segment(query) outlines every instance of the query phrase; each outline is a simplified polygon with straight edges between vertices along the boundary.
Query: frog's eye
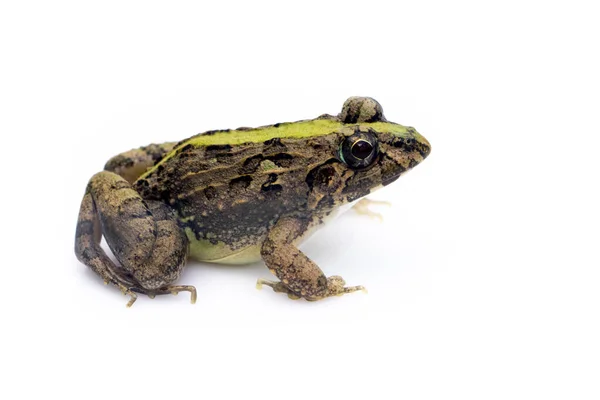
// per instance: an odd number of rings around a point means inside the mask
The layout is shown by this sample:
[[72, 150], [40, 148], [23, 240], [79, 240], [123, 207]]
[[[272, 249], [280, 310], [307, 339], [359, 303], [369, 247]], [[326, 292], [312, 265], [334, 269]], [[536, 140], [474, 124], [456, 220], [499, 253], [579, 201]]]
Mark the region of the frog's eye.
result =
[[344, 139], [341, 143], [339, 153], [340, 159], [352, 169], [362, 169], [368, 167], [376, 160], [378, 153], [378, 142], [374, 135], [368, 132], [358, 132]]

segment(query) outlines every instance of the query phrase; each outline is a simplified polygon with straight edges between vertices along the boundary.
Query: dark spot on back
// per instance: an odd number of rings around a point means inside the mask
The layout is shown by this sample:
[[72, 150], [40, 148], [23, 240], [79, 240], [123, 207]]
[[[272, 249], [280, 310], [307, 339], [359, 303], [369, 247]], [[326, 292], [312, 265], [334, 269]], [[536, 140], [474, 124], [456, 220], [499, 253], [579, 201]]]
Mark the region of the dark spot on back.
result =
[[273, 138], [263, 142], [263, 154], [268, 155], [274, 153], [278, 153], [285, 152], [288, 148], [282, 143], [280, 138]]
[[223, 133], [227, 133], [231, 131], [230, 129], [227, 129], [223, 130], [213, 130], [207, 131], [196, 136], [201, 136], [208, 135], [206, 136], [214, 135], [214, 134], [222, 132]]
[[291, 166], [294, 158], [293, 156], [287, 153], [279, 153], [277, 154], [265, 157], [266, 160], [270, 160], [271, 161], [279, 167], [282, 168], [286, 168]]
[[311, 190], [315, 185], [320, 186], [327, 185], [331, 180], [335, 174], [335, 169], [330, 165], [339, 161], [333, 159], [328, 161], [328, 162], [313, 169], [307, 174], [306, 180], [305, 181]]
[[231, 149], [232, 148], [230, 145], [224, 144], [226, 145], [212, 145], [206, 146], [206, 152], [210, 152], [227, 151]]
[[260, 154], [246, 159], [243, 164], [239, 171], [240, 175], [245, 175], [254, 173], [258, 168], [260, 164], [264, 157]]
[[245, 175], [232, 179], [229, 184], [230, 188], [240, 187], [245, 189], [249, 187], [253, 179], [249, 176]]
[[231, 152], [232, 146], [226, 144], [224, 145], [210, 145], [205, 147], [206, 158], [215, 158], [218, 162], [222, 162], [227, 159], [231, 157]]
[[278, 177], [276, 173], [272, 173], [268, 175], [268, 179], [267, 183], [271, 183], [276, 181]]
[[187, 144], [178, 150], [177, 153], [180, 153], [188, 151], [191, 149], [193, 149], [193, 145], [191, 144]]
[[268, 175], [267, 180], [261, 187], [261, 191], [263, 192], [270, 193], [277, 195], [283, 190], [282, 186], [278, 184], [274, 184], [277, 180], [278, 179], [278, 175], [274, 173], [272, 173]]

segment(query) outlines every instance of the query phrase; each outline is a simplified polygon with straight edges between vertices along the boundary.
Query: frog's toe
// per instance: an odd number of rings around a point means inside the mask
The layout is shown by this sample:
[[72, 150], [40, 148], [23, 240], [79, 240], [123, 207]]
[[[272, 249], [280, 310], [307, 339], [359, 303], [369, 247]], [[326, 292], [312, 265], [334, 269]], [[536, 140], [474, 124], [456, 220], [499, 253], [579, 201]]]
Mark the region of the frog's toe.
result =
[[307, 300], [312, 301], [320, 300], [328, 297], [337, 296], [341, 296], [345, 294], [352, 293], [357, 291], [361, 291], [364, 293], [368, 293], [365, 287], [361, 285], [355, 286], [350, 286], [346, 287], [344, 279], [339, 276], [332, 276], [327, 279], [327, 287], [325, 291], [317, 295], [313, 296], [306, 297]]
[[264, 285], [268, 286], [272, 288], [274, 292], [281, 293], [285, 293], [289, 294], [292, 293], [282, 282], [272, 281], [260, 278], [259, 278], [256, 283], [256, 287], [258, 290], [262, 290], [263, 286]]
[[180, 293], [185, 291], [190, 292], [190, 300], [191, 304], [195, 304], [197, 299], [197, 291], [195, 287], [190, 285], [174, 285], [172, 286], [168, 286], [164, 289], [174, 295], [176, 295]]
[[382, 222], [383, 222], [383, 215], [380, 213], [372, 211], [370, 208], [371, 205], [380, 205], [391, 206], [390, 202], [386, 201], [370, 200], [372, 199], [363, 198], [355, 204], [352, 208], [355, 212], [361, 215], [364, 215], [371, 218], [375, 218]]
[[137, 300], [137, 296], [135, 293], [125, 286], [121, 284], [117, 285], [123, 294], [123, 295], [127, 295], [131, 297], [130, 298], [126, 305], [126, 307], [130, 308], [136, 301]]
[[281, 282], [272, 281], [259, 278], [257, 281], [256, 286], [257, 290], [262, 290], [263, 284], [272, 288], [274, 292], [279, 293], [283, 293], [287, 294], [288, 298], [293, 300], [297, 300], [303, 298], [292, 291], [288, 288]]
[[367, 289], [363, 286], [362, 285], [359, 285], [355, 286], [347, 287], [343, 288], [343, 293], [339, 294], [339, 295], [347, 293], [351, 293], [353, 292], [360, 291], [364, 293], [364, 294], [368, 294], [368, 293]]

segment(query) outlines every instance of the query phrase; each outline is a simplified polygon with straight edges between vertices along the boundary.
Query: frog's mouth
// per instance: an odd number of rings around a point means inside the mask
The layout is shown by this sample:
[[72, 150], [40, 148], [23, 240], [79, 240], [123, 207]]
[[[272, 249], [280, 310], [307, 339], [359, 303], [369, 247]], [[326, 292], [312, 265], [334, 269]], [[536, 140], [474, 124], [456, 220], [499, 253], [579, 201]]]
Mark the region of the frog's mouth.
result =
[[392, 183], [398, 179], [401, 175], [403, 173], [397, 173], [396, 175], [392, 175], [382, 179], [382, 185], [385, 186], [386, 186]]

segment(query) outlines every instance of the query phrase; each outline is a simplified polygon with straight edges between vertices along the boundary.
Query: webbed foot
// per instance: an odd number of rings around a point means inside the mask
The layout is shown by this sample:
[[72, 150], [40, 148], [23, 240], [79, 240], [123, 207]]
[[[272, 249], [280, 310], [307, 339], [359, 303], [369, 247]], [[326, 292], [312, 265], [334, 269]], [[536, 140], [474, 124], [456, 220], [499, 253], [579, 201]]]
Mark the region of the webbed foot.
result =
[[302, 298], [308, 301], [315, 301], [334, 296], [341, 296], [344, 294], [360, 291], [367, 293], [366, 287], [360, 285], [356, 286], [345, 287], [345, 281], [339, 276], [332, 276], [327, 279], [327, 284], [325, 289], [318, 293], [310, 295], [306, 293], [301, 293], [299, 294], [292, 291], [282, 282], [271, 281], [263, 279], [258, 279], [256, 286], [260, 291], [264, 285], [271, 287], [275, 293], [286, 293], [290, 299], [296, 300]]

